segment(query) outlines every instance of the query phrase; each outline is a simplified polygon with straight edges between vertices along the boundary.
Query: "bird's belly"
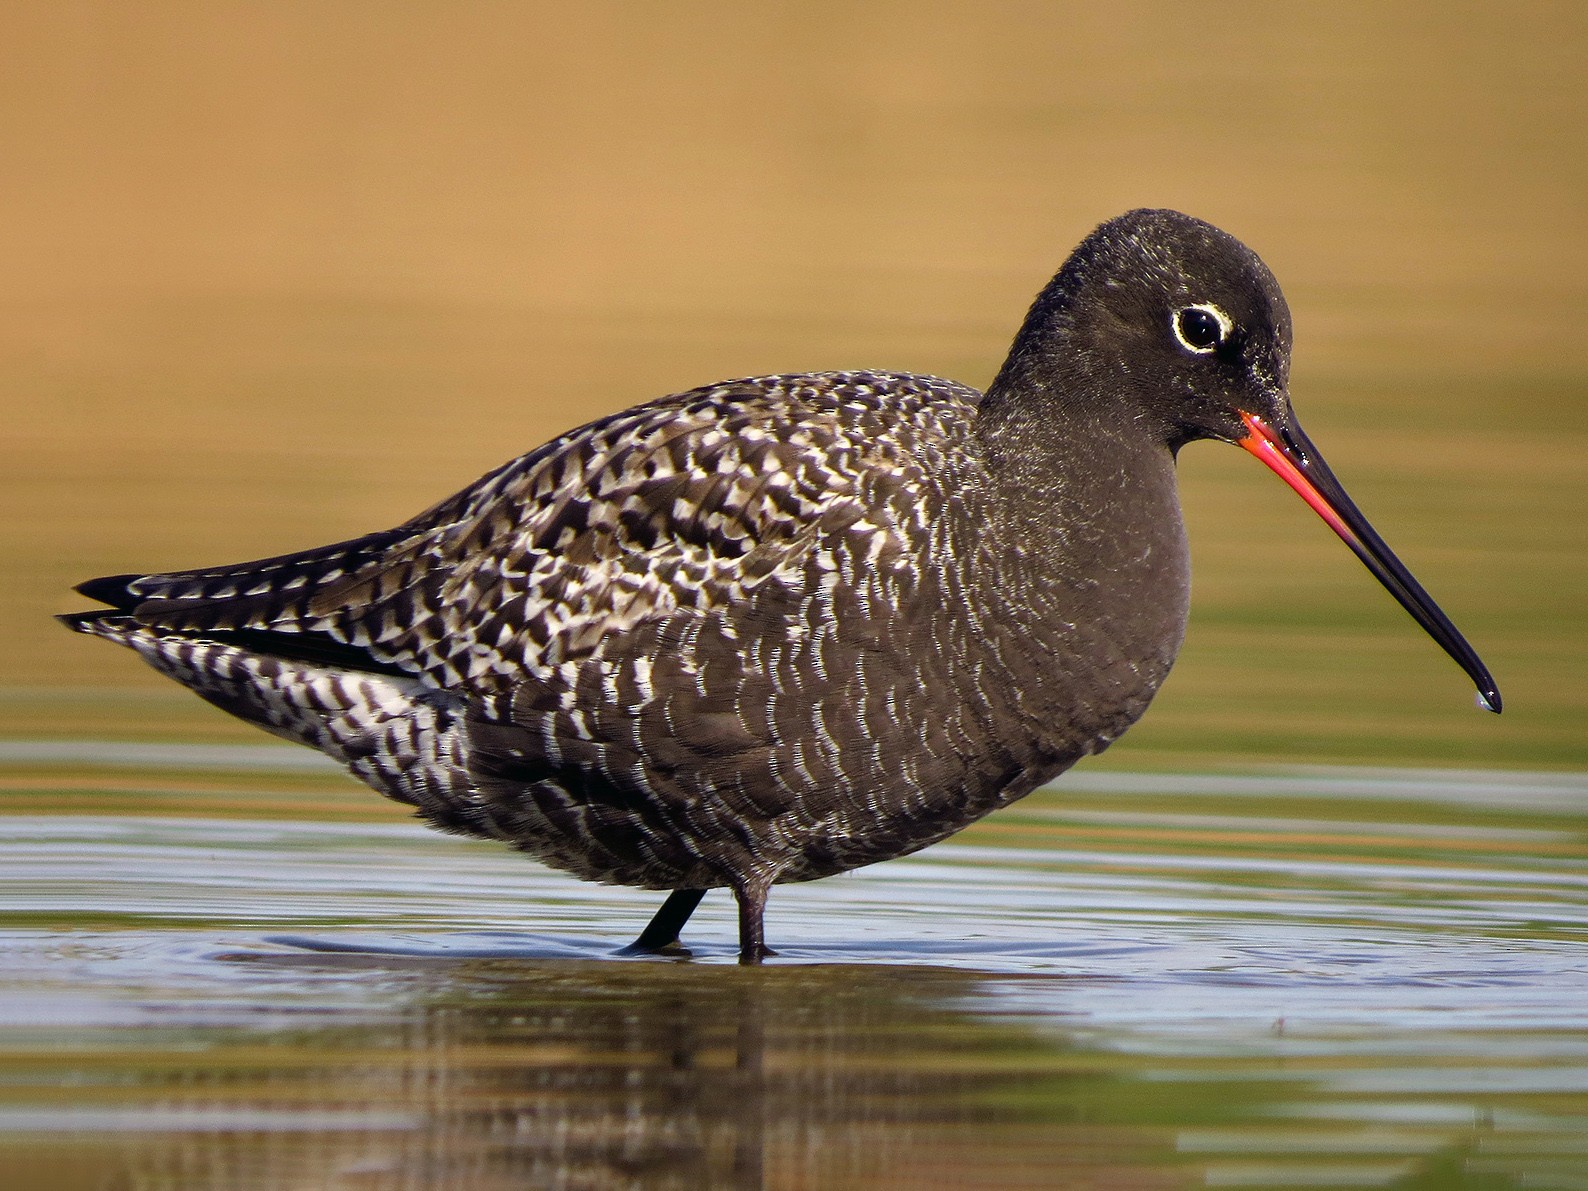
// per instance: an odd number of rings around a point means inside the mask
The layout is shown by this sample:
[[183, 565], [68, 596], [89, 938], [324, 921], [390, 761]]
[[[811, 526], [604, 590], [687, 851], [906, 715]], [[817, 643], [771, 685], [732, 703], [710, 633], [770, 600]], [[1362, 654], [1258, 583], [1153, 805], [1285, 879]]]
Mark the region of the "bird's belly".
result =
[[[1081, 752], [998, 735], [992, 708], [939, 699], [933, 715], [925, 689], [889, 693], [886, 723], [860, 706], [812, 706], [808, 714], [823, 727], [722, 759], [703, 756], [685, 739], [651, 740], [646, 750], [623, 751], [608, 743], [579, 755], [564, 741], [555, 763], [528, 747], [535, 734], [521, 734], [512, 750], [497, 748], [477, 770], [480, 833], [501, 838], [542, 861], [588, 879], [649, 888], [707, 888], [756, 880], [772, 883], [815, 879], [904, 855], [939, 841], [1031, 790], [1068, 766]], [[776, 703], [766, 716], [779, 723]]]
[[1052, 633], [1058, 615], [1036, 625], [945, 583], [918, 583], [907, 592], [865, 599], [841, 587], [826, 598], [806, 597], [774, 619], [679, 619], [574, 667], [528, 679], [469, 728], [481, 818], [492, 834], [559, 868], [596, 880], [654, 888], [693, 888], [814, 879], [910, 853], [944, 838], [1051, 779], [1081, 757], [1104, 748], [1143, 711], [1173, 658], [1183, 618], [1181, 567], [1159, 560], [1119, 577], [1170, 595], [1161, 611], [1123, 621], [1108, 598]]

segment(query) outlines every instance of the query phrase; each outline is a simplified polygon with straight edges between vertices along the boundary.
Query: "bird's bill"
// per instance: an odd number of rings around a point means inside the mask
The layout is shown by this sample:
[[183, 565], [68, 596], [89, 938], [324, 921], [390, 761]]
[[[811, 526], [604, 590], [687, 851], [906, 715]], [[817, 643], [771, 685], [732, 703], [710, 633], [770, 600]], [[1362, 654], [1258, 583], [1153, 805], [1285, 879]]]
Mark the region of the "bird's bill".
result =
[[1296, 491], [1353, 551], [1381, 583], [1439, 645], [1460, 665], [1477, 686], [1480, 705], [1498, 714], [1502, 700], [1492, 676], [1466, 640], [1375, 531], [1344, 490], [1309, 439], [1294, 422], [1275, 428], [1256, 416], [1245, 412], [1240, 415], [1249, 432], [1237, 443], [1260, 460]]

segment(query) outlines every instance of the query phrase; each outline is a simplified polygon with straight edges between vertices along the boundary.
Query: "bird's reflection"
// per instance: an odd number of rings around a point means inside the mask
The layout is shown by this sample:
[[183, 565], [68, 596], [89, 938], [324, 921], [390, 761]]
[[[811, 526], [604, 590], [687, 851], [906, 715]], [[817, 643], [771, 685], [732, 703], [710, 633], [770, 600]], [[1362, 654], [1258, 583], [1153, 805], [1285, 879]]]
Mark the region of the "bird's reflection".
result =
[[[379, 1000], [407, 1006], [391, 1017], [329, 1018], [303, 1028], [274, 1028], [263, 1052], [257, 1036], [235, 1044], [250, 1056], [242, 1062], [223, 1045], [212, 1064], [195, 1065], [178, 1097], [197, 1122], [213, 1109], [252, 1109], [256, 1126], [187, 1130], [179, 1144], [150, 1146], [141, 1154], [139, 1187], [207, 1186], [552, 1187], [739, 1188], [910, 1185], [946, 1162], [984, 1162], [975, 1147], [1007, 1148], [1009, 1137], [977, 1129], [975, 1144], [953, 1126], [1000, 1120], [998, 1104], [1030, 1080], [1026, 1059], [1039, 1044], [1024, 1028], [976, 1017], [955, 1004], [977, 995], [978, 976], [941, 969], [833, 966], [743, 970], [716, 965], [491, 959], [443, 960], [348, 954], [231, 957], [310, 979], [369, 981]], [[1102, 1082], [1101, 1073], [1066, 1073], [1057, 1053], [1042, 1078]], [[392, 982], [410, 986], [402, 997], [390, 997]]]

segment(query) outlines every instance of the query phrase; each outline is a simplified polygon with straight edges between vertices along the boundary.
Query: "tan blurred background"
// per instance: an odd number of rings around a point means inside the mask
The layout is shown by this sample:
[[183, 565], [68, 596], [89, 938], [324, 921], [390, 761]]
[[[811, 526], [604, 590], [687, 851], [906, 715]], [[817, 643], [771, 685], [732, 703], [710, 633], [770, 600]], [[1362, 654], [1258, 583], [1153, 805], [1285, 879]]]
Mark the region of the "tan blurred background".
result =
[[1294, 497], [1242, 454], [1206, 444], [1187, 451], [1182, 471], [1198, 571], [1191, 640], [1157, 707], [1103, 764], [1208, 767], [1254, 760], [1562, 767], [1588, 765], [1588, 5], [1556, 4], [811, 3], [807, 4], [192, 3], [8, 5], [0, 21], [0, 401], [3, 405], [0, 548], [0, 737], [261, 740], [142, 668], [132, 655], [58, 629], [47, 617], [82, 605], [67, 588], [88, 575], [203, 565], [304, 547], [392, 524], [560, 429], [652, 396], [733, 375], [830, 367], [885, 366], [988, 382], [1030, 298], [1091, 225], [1134, 205], [1172, 205], [1221, 224], [1261, 252], [1285, 285], [1299, 330], [1293, 390], [1301, 415], [1361, 504], [1490, 662], [1508, 702], [1501, 719], [1472, 712], [1466, 681]]

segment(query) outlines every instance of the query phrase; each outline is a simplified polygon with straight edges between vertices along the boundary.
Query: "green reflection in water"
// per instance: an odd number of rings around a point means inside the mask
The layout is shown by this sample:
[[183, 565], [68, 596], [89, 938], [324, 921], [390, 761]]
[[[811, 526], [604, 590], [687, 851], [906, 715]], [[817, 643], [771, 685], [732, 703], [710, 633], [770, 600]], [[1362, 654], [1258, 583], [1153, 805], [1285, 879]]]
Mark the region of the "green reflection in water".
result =
[[7, 1048], [3, 1108], [11, 1170], [75, 1172], [75, 1184], [147, 1187], [573, 1187], [1170, 1186], [1227, 1183], [1484, 1187], [1570, 1160], [1561, 1127], [1587, 1119], [1580, 1038], [1569, 1085], [1555, 1092], [1482, 1085], [1492, 1054], [1472, 1074], [1446, 1036], [1401, 1037], [1402, 1079], [1373, 1087], [1394, 1045], [1362, 1051], [1323, 1035], [1292, 1039], [1272, 1025], [1244, 1039], [1244, 1053], [1183, 1038], [1178, 1048], [1064, 1018], [1087, 998], [1062, 978], [1018, 981], [1016, 992], [1048, 1006], [1040, 1022], [1004, 1003], [1005, 978], [941, 968], [836, 965], [747, 971], [673, 964], [274, 954], [255, 951], [210, 954], [259, 999], [168, 1003], [157, 989], [120, 1024], [31, 1032], [32, 1045]]

